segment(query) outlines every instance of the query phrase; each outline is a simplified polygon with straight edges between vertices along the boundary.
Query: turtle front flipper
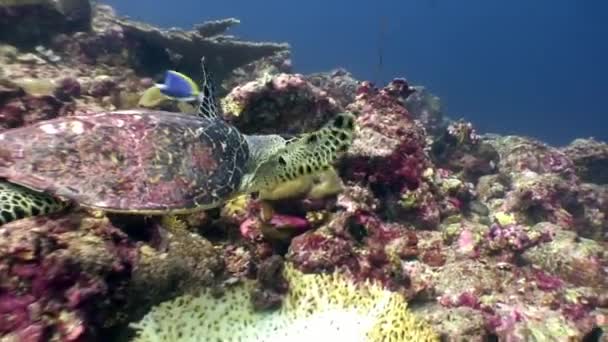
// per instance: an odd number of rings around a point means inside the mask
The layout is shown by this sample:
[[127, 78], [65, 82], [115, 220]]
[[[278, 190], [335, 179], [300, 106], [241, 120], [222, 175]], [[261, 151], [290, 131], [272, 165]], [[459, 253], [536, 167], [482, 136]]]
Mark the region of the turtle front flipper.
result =
[[327, 170], [340, 155], [348, 150], [352, 142], [355, 124], [355, 116], [350, 113], [340, 113], [327, 124], [317, 131], [301, 135], [285, 142], [285, 146], [279, 149], [265, 160], [261, 161], [254, 173], [248, 191], [259, 192], [267, 191], [283, 183], [322, 171]]
[[16, 220], [32, 216], [44, 215], [60, 211], [67, 207], [67, 203], [48, 195], [11, 183], [0, 181], [0, 225]]

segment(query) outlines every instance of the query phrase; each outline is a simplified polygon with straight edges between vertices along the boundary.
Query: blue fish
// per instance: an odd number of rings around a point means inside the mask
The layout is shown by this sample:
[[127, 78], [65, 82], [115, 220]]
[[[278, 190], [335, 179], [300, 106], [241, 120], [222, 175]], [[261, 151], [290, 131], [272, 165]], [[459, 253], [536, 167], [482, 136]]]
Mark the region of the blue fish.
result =
[[188, 102], [196, 100], [200, 92], [200, 91], [196, 83], [189, 77], [176, 71], [168, 70], [165, 75], [164, 83], [155, 85], [160, 89], [162, 94], [175, 100], [179, 101]]

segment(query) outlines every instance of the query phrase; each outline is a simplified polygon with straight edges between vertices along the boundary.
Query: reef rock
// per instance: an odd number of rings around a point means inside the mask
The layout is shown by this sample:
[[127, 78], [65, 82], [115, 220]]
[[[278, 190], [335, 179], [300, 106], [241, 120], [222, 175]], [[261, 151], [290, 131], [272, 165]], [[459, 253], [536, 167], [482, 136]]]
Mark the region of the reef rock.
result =
[[131, 52], [150, 65], [164, 65], [165, 68], [179, 70], [191, 75], [200, 75], [200, 58], [205, 56], [209, 69], [213, 71], [218, 81], [224, 79], [231, 71], [261, 58], [271, 56], [279, 52], [289, 50], [289, 45], [285, 43], [257, 42], [244, 41], [223, 33], [228, 28], [239, 23], [237, 19], [231, 18], [223, 21], [199, 24], [192, 30], [185, 31], [174, 28], [168, 29], [161, 29], [148, 24], [122, 18], [114, 17], [109, 20], [121, 28], [126, 39], [132, 43], [133, 50]]
[[608, 144], [592, 139], [576, 139], [571, 144], [561, 150], [574, 162], [577, 174], [583, 181], [598, 184], [608, 184], [608, 160]]
[[284, 73], [292, 73], [292, 63], [290, 57], [290, 51], [284, 50], [262, 58], [235, 69], [222, 81], [222, 89], [218, 89], [219, 94], [224, 90], [229, 92], [236, 87], [261, 78], [266, 78], [270, 76], [275, 76]]
[[448, 121], [443, 114], [443, 110], [439, 96], [434, 95], [426, 88], [422, 86], [414, 86], [415, 92], [413, 93], [405, 99], [405, 107], [412, 116], [423, 124], [429, 134], [436, 135], [446, 128]]
[[312, 85], [303, 75], [282, 73], [274, 76], [268, 75], [236, 87], [221, 101], [225, 117], [232, 122], [244, 133], [268, 134], [280, 133], [287, 134], [294, 134], [312, 130], [318, 128], [325, 123], [342, 109], [339, 104], [324, 91]]
[[409, 85], [401, 80], [395, 80], [383, 89], [374, 88], [370, 83], [364, 82], [359, 88], [356, 100], [346, 108], [357, 115], [358, 132], [351, 148], [344, 168], [347, 178], [368, 183], [374, 188], [382, 187], [387, 191], [400, 191], [405, 188], [416, 189], [420, 183], [423, 171], [430, 165], [428, 158], [424, 150], [426, 145], [426, 138], [424, 129], [413, 120], [403, 104], [400, 98], [408, 96], [412, 91]]
[[0, 229], [0, 336], [21, 341], [48, 341], [53, 340], [82, 341], [94, 338], [100, 327], [110, 325], [118, 307], [123, 305], [128, 299], [125, 292], [137, 255], [134, 244], [119, 230], [115, 228], [106, 220], [99, 220], [74, 214], [55, 219], [42, 217], [20, 220], [4, 225]]
[[530, 171], [542, 174], [549, 173], [553, 173], [570, 179], [576, 175], [573, 162], [565, 153], [559, 150], [541, 142], [533, 139], [515, 136], [505, 136], [492, 139], [486, 139], [497, 151], [500, 157], [500, 161], [498, 167], [500, 173], [508, 175], [518, 172]]
[[341, 106], [345, 107], [355, 101], [359, 84], [359, 81], [355, 79], [351, 73], [344, 69], [338, 68], [340, 69], [333, 70], [329, 72], [317, 73], [307, 75], [307, 79], [315, 86], [325, 91], [333, 98], [340, 103]]
[[89, 0], [27, 0], [23, 1], [13, 0], [0, 0], [0, 41], [12, 42], [21, 45], [34, 45], [46, 42], [56, 34], [90, 30], [92, 17], [92, 6]]
[[497, 152], [492, 146], [481, 139], [477, 134], [471, 123], [463, 121], [457, 121], [449, 124], [437, 138], [433, 141], [431, 152], [436, 166], [448, 169], [454, 172], [462, 172], [465, 179], [474, 181], [483, 175], [495, 172], [499, 160], [499, 156]]
[[[140, 317], [153, 305], [172, 296], [203, 285], [213, 285], [217, 275], [223, 270], [223, 263], [211, 244], [203, 238], [185, 231], [167, 232], [150, 224], [136, 227], [132, 224], [119, 228], [107, 218], [94, 218], [82, 213], [77, 212], [47, 217], [38, 217], [16, 221], [0, 226], [0, 338], [42, 342], [51, 340], [74, 341], [98, 340], [99, 336], [135, 317]], [[139, 241], [138, 237], [146, 237], [146, 243]]]
[[[139, 245], [137, 250], [138, 254], [137, 262], [134, 266], [131, 279], [128, 285], [128, 300], [122, 310], [127, 317], [138, 317], [143, 314], [153, 305], [161, 301], [166, 300], [177, 294], [181, 294], [201, 286], [213, 286], [218, 276], [224, 268], [224, 264], [221, 259], [219, 254], [211, 243], [197, 234], [178, 229], [168, 232], [157, 226], [159, 236], [149, 242], [157, 243]], [[151, 226], [146, 228], [151, 231]]]
[[590, 286], [601, 288], [608, 289], [608, 254], [603, 245], [593, 240], [577, 237], [576, 233], [567, 231], [558, 231], [551, 242], [539, 245], [527, 251], [523, 254], [524, 260], [537, 265], [548, 272], [579, 286]]

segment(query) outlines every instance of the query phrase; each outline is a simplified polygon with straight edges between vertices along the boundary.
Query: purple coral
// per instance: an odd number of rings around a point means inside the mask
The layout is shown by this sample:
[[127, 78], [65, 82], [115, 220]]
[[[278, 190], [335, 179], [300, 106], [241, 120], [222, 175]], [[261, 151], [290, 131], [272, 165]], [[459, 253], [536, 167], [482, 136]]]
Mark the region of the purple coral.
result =
[[14, 336], [23, 341], [43, 341], [54, 339], [69, 341], [83, 341], [95, 335], [95, 326], [99, 326], [102, 320], [111, 316], [111, 303], [119, 304], [123, 300], [121, 291], [129, 278], [135, 255], [134, 247], [127, 239], [126, 235], [106, 223], [87, 220], [81, 221], [81, 216], [69, 216], [55, 221], [43, 218], [16, 221], [1, 228], [2, 237], [0, 244], [0, 274], [3, 281], [0, 285], [0, 335]]

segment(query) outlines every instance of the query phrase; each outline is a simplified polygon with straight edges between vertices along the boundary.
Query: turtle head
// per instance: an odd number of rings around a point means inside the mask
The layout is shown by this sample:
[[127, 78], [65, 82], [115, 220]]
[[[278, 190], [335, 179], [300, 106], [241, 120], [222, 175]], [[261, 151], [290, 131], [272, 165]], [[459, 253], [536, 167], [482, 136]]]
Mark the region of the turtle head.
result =
[[342, 113], [337, 115], [328, 123], [318, 130], [310, 133], [305, 133], [289, 140], [277, 135], [246, 136], [250, 151], [250, 159], [247, 172], [241, 184], [241, 191], [249, 193], [256, 192], [266, 192], [271, 191], [282, 184], [330, 169], [333, 163], [342, 153], [346, 152], [352, 143], [355, 124], [355, 116], [350, 113]]

